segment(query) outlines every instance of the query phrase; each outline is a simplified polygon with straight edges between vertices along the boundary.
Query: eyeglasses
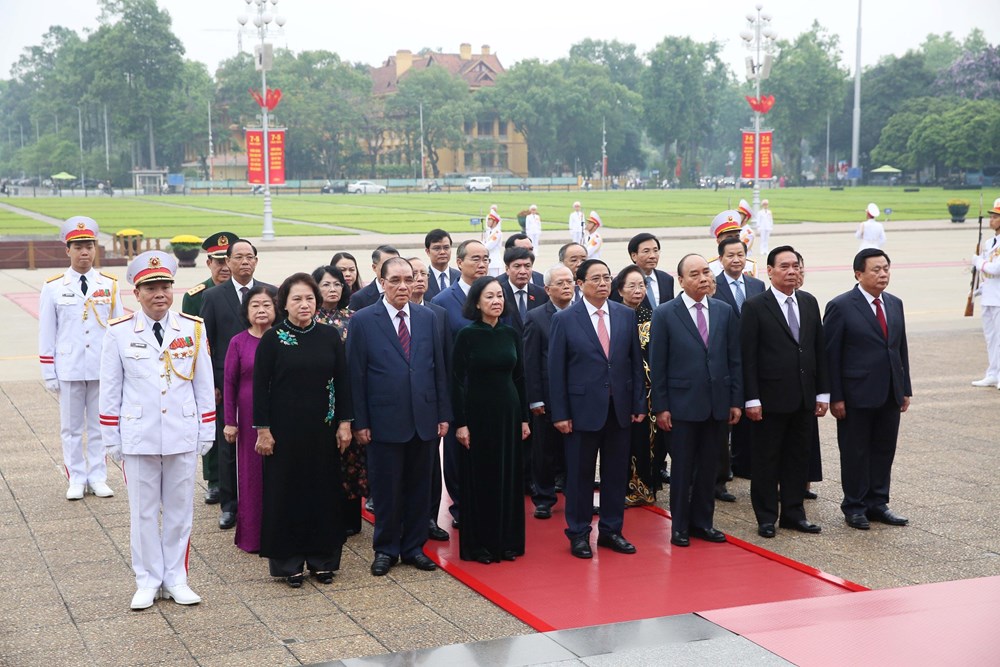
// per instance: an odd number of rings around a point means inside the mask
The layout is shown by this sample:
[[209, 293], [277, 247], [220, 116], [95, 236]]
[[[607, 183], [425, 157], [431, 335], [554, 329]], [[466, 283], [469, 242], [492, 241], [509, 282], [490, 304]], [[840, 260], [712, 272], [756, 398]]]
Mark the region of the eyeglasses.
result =
[[596, 276], [592, 276], [585, 279], [585, 281], [595, 285], [606, 284], [604, 283], [610, 284], [612, 281], [612, 277], [609, 273], [608, 275]]

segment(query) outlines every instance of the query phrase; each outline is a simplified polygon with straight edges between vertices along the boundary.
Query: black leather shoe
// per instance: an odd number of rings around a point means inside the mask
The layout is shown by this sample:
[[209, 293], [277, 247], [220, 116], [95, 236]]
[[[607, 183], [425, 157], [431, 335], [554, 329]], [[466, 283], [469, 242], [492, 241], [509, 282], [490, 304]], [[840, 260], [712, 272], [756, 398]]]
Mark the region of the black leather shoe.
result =
[[455, 530], [460, 528], [460, 523], [458, 519], [457, 518], [452, 520], [452, 526]]
[[364, 506], [365, 511], [374, 514], [374, 509], [373, 500], [370, 498], [366, 498]]
[[511, 550], [507, 550], [502, 553], [502, 559], [508, 561], [514, 561], [518, 555], [515, 551]]
[[864, 530], [870, 530], [870, 525], [869, 520], [862, 514], [857, 514], [844, 517], [848, 526], [855, 529]]
[[411, 558], [405, 558], [401, 561], [405, 564], [414, 566], [417, 569], [425, 571], [432, 571], [437, 569], [437, 565], [428, 557], [424, 554], [421, 553]]
[[734, 503], [737, 501], [736, 496], [729, 492], [724, 488], [721, 490], [716, 490], [714, 494], [715, 499], [720, 501]]
[[659, 473], [660, 478], [662, 482], [666, 484], [670, 484], [671, 477], [669, 471], [665, 469], [661, 469]]
[[482, 564], [492, 564], [494, 561], [493, 557], [487, 553], [482, 553], [474, 557], [474, 560]]
[[908, 519], [895, 513], [888, 508], [881, 512], [870, 510], [866, 513], [867, 518], [871, 521], [884, 523], [895, 526], [904, 526], [908, 524]]
[[818, 499], [818, 494], [809, 490], [805, 490], [803, 498], [805, 499], [812, 500]]
[[597, 540], [597, 546], [610, 548], [614, 551], [625, 554], [634, 554], [637, 549], [620, 534], [616, 533], [600, 534]]
[[204, 498], [204, 502], [209, 505], [218, 504], [220, 501], [220, 495], [218, 487], [208, 487], [205, 493]]
[[687, 531], [673, 531], [670, 541], [673, 545], [680, 547], [688, 547], [690, 543], [689, 535]]
[[571, 540], [571, 552], [573, 556], [583, 559], [591, 559], [593, 555], [588, 540], [582, 537]]
[[236, 525], [236, 512], [222, 512], [220, 516], [218, 524], [220, 529], [224, 530], [231, 529]]
[[563, 493], [565, 488], [565, 476], [557, 476], [555, 480], [555, 484], [554, 488], [557, 493]]
[[437, 541], [448, 541], [450, 537], [449, 533], [441, 528], [433, 521], [429, 523], [428, 535], [429, 539]]
[[396, 558], [382, 553], [377, 553], [371, 567], [371, 574], [374, 576], [385, 576], [396, 562]]
[[817, 534], [821, 532], [821, 527], [811, 523], [806, 519], [792, 520], [785, 520], [783, 519], [779, 521], [779, 527], [794, 530], [800, 532], [812, 534]]
[[535, 508], [533, 515], [535, 519], [549, 519], [552, 515], [551, 508], [544, 506], [540, 506]]
[[691, 527], [689, 530], [690, 535], [706, 541], [717, 543], [727, 542], [725, 534], [718, 530], [711, 527], [709, 528], [705, 528]]
[[317, 572], [313, 572], [313, 576], [322, 584], [328, 584], [332, 583], [334, 576], [334, 572], [330, 571], [319, 571]]
[[775, 525], [772, 523], [763, 523], [758, 526], [758, 533], [761, 537], [768, 538], [774, 538], [776, 534]]
[[286, 577], [286, 582], [290, 588], [299, 588], [302, 586], [304, 578], [304, 573], [298, 573], [300, 574], [292, 575]]

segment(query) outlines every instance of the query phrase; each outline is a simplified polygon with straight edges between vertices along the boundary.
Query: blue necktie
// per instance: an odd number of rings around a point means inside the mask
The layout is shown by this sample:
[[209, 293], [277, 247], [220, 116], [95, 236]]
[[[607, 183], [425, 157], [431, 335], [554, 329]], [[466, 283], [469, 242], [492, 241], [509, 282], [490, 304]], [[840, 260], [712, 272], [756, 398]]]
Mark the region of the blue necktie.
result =
[[658, 305], [658, 301], [656, 291], [653, 286], [652, 276], [645, 276], [644, 280], [646, 285], [646, 292], [650, 305], [654, 308]]
[[439, 279], [440, 291], [444, 291], [447, 287], [445, 280], [445, 275], [442, 271], [439, 275]]
[[517, 292], [518, 312], [523, 323], [524, 319], [525, 321], [527, 308], [526, 309], [525, 295], [524, 290], [520, 290]]
[[745, 301], [745, 295], [742, 288], [740, 281], [733, 281], [732, 283], [734, 295], [734, 299], [737, 307], [737, 311], [740, 312]]

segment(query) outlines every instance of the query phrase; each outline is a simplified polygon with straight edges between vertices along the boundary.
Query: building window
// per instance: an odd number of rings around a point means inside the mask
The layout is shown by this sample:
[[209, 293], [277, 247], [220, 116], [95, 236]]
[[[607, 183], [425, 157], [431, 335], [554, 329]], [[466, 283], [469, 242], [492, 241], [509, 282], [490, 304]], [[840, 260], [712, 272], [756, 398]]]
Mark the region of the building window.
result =
[[499, 125], [499, 136], [502, 138], [506, 138], [508, 135], [508, 122], [500, 120]]
[[472, 170], [474, 167], [474, 159], [472, 151], [468, 150], [464, 152], [463, 161], [463, 166], [464, 170]]
[[478, 123], [478, 137], [492, 137], [493, 135], [494, 120], [492, 118], [488, 120], [480, 120]]
[[509, 170], [509, 158], [508, 147], [506, 144], [502, 144], [499, 146], [498, 157], [498, 165], [497, 165], [500, 170]]
[[473, 127], [474, 125], [472, 121], [466, 121], [464, 127], [464, 131], [467, 136], [471, 136], [473, 132]]
[[480, 154], [480, 161], [481, 165], [484, 170], [493, 170], [495, 162], [495, 157], [493, 152], [485, 152]]

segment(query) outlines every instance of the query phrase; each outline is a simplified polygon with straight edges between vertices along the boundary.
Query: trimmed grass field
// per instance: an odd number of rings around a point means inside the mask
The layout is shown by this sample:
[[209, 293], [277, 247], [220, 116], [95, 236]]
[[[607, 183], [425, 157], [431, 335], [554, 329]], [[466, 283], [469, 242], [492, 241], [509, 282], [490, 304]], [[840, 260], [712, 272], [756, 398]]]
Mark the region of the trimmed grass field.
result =
[[[585, 212], [597, 210], [608, 228], [677, 227], [707, 225], [718, 211], [735, 207], [741, 197], [750, 200], [752, 193], [747, 190], [653, 190], [631, 191], [394, 194], [380, 195], [308, 195], [278, 194], [272, 198], [277, 236], [315, 236], [369, 232], [387, 233], [421, 233], [437, 226], [452, 232], [469, 231], [471, 217], [485, 217], [491, 204], [497, 204], [508, 229], [516, 227], [516, 214], [531, 204], [537, 204], [546, 230], [564, 229], [573, 201], [581, 201]], [[123, 198], [8, 198], [3, 202], [61, 220], [79, 214], [92, 216], [108, 234], [124, 228], [137, 228], [150, 238], [168, 238], [185, 232], [203, 237], [223, 228], [248, 237], [260, 235], [263, 200], [258, 196], [206, 195]], [[903, 192], [902, 188], [861, 187], [839, 191], [817, 188], [793, 188], [762, 191], [762, 198], [769, 198], [776, 224], [807, 222], [850, 222], [863, 220], [865, 206], [874, 200], [881, 208], [892, 208], [892, 220], [948, 219], [946, 200], [957, 197], [970, 200], [970, 218], [978, 215], [979, 192], [947, 192], [939, 188], [921, 188], [919, 192]], [[0, 235], [40, 234], [55, 235], [56, 228], [26, 217], [0, 210]], [[992, 200], [994, 193], [984, 193], [984, 199]]]

